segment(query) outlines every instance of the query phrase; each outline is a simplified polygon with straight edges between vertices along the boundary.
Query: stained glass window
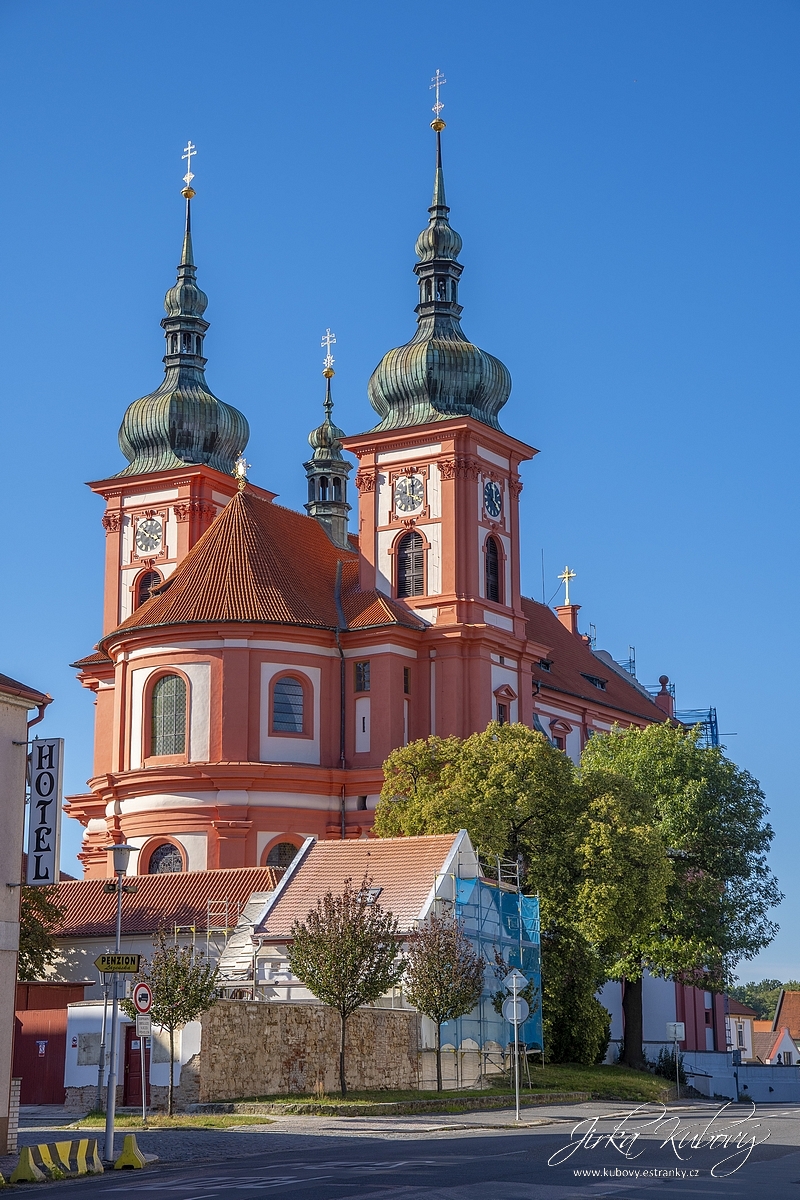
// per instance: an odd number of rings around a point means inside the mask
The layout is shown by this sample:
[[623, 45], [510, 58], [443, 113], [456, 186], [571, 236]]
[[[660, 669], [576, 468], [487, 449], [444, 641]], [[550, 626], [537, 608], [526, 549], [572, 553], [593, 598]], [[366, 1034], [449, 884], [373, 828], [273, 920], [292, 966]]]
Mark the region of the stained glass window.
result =
[[148, 867], [148, 874], [179, 873], [183, 871], [183, 860], [180, 852], [176, 846], [170, 843], [165, 843], [156, 847], [150, 856]]
[[185, 753], [186, 747], [186, 685], [184, 679], [176, 675], [167, 675], [157, 680], [152, 693], [152, 725], [150, 754], [154, 756], [175, 755]]
[[273, 705], [272, 728], [274, 732], [302, 733], [304, 726], [304, 702], [303, 689], [300, 681], [295, 678], [287, 676], [278, 679], [274, 686], [273, 697]]

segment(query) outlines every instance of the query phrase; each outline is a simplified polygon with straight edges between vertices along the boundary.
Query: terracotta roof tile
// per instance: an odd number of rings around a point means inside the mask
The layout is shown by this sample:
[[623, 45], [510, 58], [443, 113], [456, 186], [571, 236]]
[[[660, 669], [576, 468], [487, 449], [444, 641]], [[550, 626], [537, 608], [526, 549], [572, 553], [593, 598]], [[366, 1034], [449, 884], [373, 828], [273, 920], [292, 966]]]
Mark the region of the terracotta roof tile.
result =
[[756, 1011], [736, 999], [732, 997], [728, 997], [728, 1015], [735, 1016], [742, 1016], [753, 1019], [758, 1017]]
[[[632, 683], [628, 683], [605, 663], [594, 655], [590, 647], [567, 629], [549, 607], [527, 597], [522, 597], [522, 607], [528, 623], [528, 638], [552, 648], [549, 657], [551, 661], [550, 671], [536, 668], [533, 678], [541, 683], [543, 689], [552, 689], [654, 722], [662, 722], [666, 719], [664, 712]], [[603, 691], [586, 679], [587, 674], [603, 679], [607, 685]]]
[[0, 691], [4, 691], [8, 694], [18, 696], [23, 699], [32, 701], [33, 703], [38, 704], [51, 699], [48, 695], [40, 692], [30, 687], [3, 674], [0, 674]]
[[106, 653], [102, 651], [98, 651], [88, 655], [70, 664], [73, 668], [83, 668], [91, 666], [112, 666], [113, 662]]
[[317, 520], [275, 504], [247, 489], [236, 494], [210, 525], [165, 584], [118, 627], [122, 630], [168, 625], [228, 622], [283, 624], [332, 629], [342, 624], [336, 601], [337, 563], [342, 562], [342, 605], [355, 628], [371, 624], [395, 624], [401, 620], [415, 628], [422, 624], [376, 592], [360, 593], [357, 588], [358, 564], [355, 552], [335, 547]]
[[775, 1042], [779, 1035], [772, 1031], [768, 1032], [754, 1031], [752, 1037], [752, 1046], [753, 1056], [765, 1063], [770, 1056], [770, 1052]]
[[[162, 925], [171, 930], [176, 925], [193, 925], [206, 932], [209, 900], [228, 900], [230, 925], [235, 925], [239, 905], [242, 909], [252, 893], [273, 891], [284, 872], [270, 867], [249, 867], [199, 872], [133, 876], [127, 881], [137, 886], [136, 893], [123, 896], [122, 934], [155, 934]], [[57, 938], [113, 937], [115, 929], [116, 896], [103, 890], [107, 879], [60, 881], [57, 896], [66, 915], [56, 934]]]
[[772, 1028], [777, 1030], [784, 1026], [788, 1026], [792, 1038], [800, 1038], [800, 991], [788, 991], [784, 990], [780, 996]]
[[347, 877], [360, 884], [366, 873], [373, 878], [373, 886], [382, 888], [379, 905], [395, 914], [402, 932], [408, 931], [417, 917], [458, 835], [448, 834], [417, 837], [316, 842], [289, 880], [263, 924], [256, 927], [255, 933], [280, 941], [287, 939], [294, 921], [304, 919], [326, 893], [340, 894]]

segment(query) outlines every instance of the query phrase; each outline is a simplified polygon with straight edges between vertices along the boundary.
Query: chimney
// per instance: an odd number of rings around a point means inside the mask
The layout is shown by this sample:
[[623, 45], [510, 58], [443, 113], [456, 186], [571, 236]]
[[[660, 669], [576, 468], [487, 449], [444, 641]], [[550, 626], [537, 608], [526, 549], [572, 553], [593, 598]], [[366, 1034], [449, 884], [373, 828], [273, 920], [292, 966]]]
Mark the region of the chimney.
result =
[[581, 606], [576, 604], [567, 604], [560, 606], [556, 606], [555, 610], [559, 620], [563, 626], [569, 630], [574, 636], [579, 637], [577, 615], [580, 610]]
[[668, 692], [669, 676], [663, 675], [658, 678], [662, 689], [654, 698], [655, 703], [665, 714], [669, 718], [674, 718], [674, 701], [673, 696]]

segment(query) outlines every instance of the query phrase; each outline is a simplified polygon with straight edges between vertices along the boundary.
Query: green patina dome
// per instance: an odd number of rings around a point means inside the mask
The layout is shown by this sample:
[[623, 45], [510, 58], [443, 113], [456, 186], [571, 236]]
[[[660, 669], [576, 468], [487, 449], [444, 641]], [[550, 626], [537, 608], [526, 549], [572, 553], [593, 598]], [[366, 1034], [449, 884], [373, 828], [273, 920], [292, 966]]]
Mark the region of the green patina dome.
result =
[[210, 325], [202, 318], [209, 299], [197, 284], [191, 237], [191, 197], [187, 199], [185, 238], [176, 283], [165, 295], [166, 316], [161, 323], [166, 335], [165, 378], [156, 391], [133, 402], [126, 410], [119, 433], [119, 445], [129, 464], [119, 475], [128, 476], [178, 468], [186, 464], [205, 464], [229, 475], [249, 439], [249, 426], [243, 414], [214, 396], [206, 382], [204, 369], [206, 361], [202, 354], [204, 336]]
[[414, 268], [419, 280], [418, 329], [411, 341], [386, 353], [367, 384], [370, 403], [382, 419], [373, 431], [385, 431], [468, 415], [494, 428], [499, 428], [498, 413], [508, 399], [511, 389], [511, 376], [502, 362], [468, 341], [460, 326], [461, 307], [457, 301], [458, 283], [463, 267], [457, 260], [463, 240], [449, 224], [441, 157], [441, 131], [437, 129], [437, 159], [433, 198], [428, 227], [420, 233], [415, 247], [419, 261]]

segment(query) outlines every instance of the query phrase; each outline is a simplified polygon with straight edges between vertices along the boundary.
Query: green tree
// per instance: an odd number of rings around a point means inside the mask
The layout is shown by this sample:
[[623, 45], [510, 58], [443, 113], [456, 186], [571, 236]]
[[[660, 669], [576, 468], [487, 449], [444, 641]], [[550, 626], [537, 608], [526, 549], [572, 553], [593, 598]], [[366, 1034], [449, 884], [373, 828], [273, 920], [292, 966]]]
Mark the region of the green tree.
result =
[[773, 1021], [781, 990], [787, 990], [796, 991], [800, 990], [800, 982], [793, 980], [783, 983], [775, 979], [765, 979], [759, 982], [752, 981], [744, 984], [730, 987], [729, 994], [750, 1007], [757, 1013], [759, 1019]]
[[338, 1012], [341, 1020], [339, 1068], [341, 1094], [346, 1096], [346, 1022], [356, 1009], [379, 998], [400, 979], [404, 969], [398, 938], [398, 924], [392, 913], [379, 905], [370, 877], [365, 876], [360, 886], [354, 887], [352, 879], [346, 879], [340, 896], [328, 892], [307, 915], [304, 921], [296, 921], [292, 927], [288, 957], [291, 971], [318, 999]]
[[436, 1068], [437, 1090], [442, 1091], [441, 1028], [443, 1022], [456, 1019], [472, 1011], [481, 997], [485, 966], [483, 958], [475, 949], [464, 931], [463, 923], [450, 917], [431, 914], [409, 938], [404, 979], [404, 989], [407, 998], [420, 1012], [434, 1021], [436, 1028]]
[[23, 885], [21, 889], [20, 906], [20, 934], [18, 964], [18, 978], [23, 981], [43, 980], [47, 970], [60, 955], [55, 942], [54, 934], [63, 920], [64, 912], [58, 901], [58, 886], [34, 887]]
[[771, 941], [778, 928], [767, 915], [782, 897], [765, 858], [774, 833], [766, 822], [767, 807], [757, 780], [726, 758], [721, 748], [705, 748], [698, 745], [699, 731], [665, 724], [616, 730], [589, 740], [581, 760], [584, 773], [605, 772], [625, 778], [652, 802], [654, 819], [671, 865], [663, 908], [640, 937], [632, 939], [615, 966], [625, 969], [625, 1039], [621, 1061], [642, 1068], [642, 977], [645, 970], [719, 990], [727, 984], [735, 961], [753, 956]]
[[[145, 961], [141, 970], [134, 979], [149, 983], [153, 991], [152, 1020], [155, 1025], [168, 1032], [170, 1065], [168, 1095], [168, 1113], [172, 1116], [174, 1109], [174, 1037], [176, 1030], [197, 1019], [214, 1004], [217, 998], [217, 968], [201, 953], [196, 952], [190, 947], [180, 947], [168, 942], [166, 932], [162, 930], [158, 933], [155, 943], [156, 948], [151, 960]], [[122, 1001], [122, 1008], [129, 1017], [135, 1018], [135, 1010], [131, 1001]]]
[[541, 905], [543, 1018], [548, 1059], [593, 1062], [604, 1043], [608, 1021], [607, 1012], [593, 997], [604, 976], [598, 952], [581, 931], [581, 913], [577, 906], [584, 859], [580, 844], [590, 836], [584, 818], [588, 800], [568, 757], [541, 734], [522, 725], [491, 723], [486, 730], [464, 740], [431, 738], [394, 751], [384, 765], [385, 781], [376, 813], [375, 830], [380, 837], [453, 832], [465, 827], [479, 851], [486, 856], [522, 857], [526, 890], [538, 893]]

